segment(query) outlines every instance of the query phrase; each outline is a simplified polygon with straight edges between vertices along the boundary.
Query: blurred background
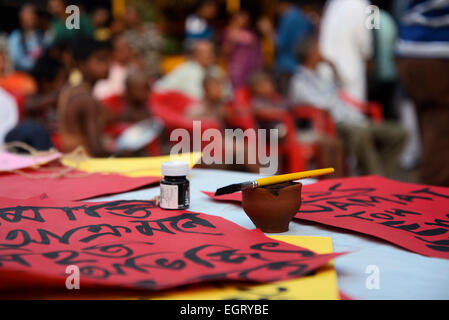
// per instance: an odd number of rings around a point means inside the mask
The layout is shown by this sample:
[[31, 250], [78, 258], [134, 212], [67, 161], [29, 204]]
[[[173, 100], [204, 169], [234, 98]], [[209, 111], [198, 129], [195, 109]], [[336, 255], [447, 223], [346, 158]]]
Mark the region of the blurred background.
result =
[[[40, 151], [55, 148], [69, 154], [81, 145], [88, 155], [95, 157], [131, 157], [167, 154], [176, 141], [170, 141], [170, 133], [178, 127], [193, 132], [193, 120], [201, 120], [201, 129], [279, 129], [278, 146], [279, 174], [329, 166], [336, 168], [336, 177], [375, 174], [405, 181], [449, 186], [449, 1], [417, 0], [376, 1], [360, 0], [116, 0], [38, 0], [32, 1], [0, 0], [0, 145], [20, 141]], [[257, 142], [250, 138], [227, 145], [222, 141], [212, 141], [225, 152], [243, 152], [246, 160], [240, 165], [210, 165], [206, 167], [258, 172], [262, 164], [248, 161], [248, 144]]]

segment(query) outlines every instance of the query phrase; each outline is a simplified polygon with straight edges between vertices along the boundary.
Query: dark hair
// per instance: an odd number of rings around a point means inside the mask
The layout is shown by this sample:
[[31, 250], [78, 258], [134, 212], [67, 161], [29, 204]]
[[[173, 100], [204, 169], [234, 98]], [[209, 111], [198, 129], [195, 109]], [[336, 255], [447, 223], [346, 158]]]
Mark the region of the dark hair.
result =
[[251, 91], [254, 91], [257, 86], [260, 82], [264, 80], [268, 80], [272, 81], [272, 78], [269, 72], [265, 71], [267, 70], [257, 70], [250, 74], [250, 75], [247, 82], [248, 86]]
[[314, 7], [315, 8], [320, 9], [324, 8], [325, 4], [326, 4], [327, 0], [302, 0], [298, 2], [301, 7], [306, 6]]
[[86, 37], [80, 37], [75, 39], [73, 47], [73, 55], [74, 59], [77, 63], [86, 61], [91, 55], [98, 51], [103, 50], [111, 50], [111, 45], [109, 41], [99, 41], [92, 38]]
[[53, 58], [48, 55], [44, 55], [37, 60], [31, 72], [31, 74], [38, 84], [44, 81], [53, 81], [56, 77], [60, 71], [64, 69], [64, 67], [62, 63], [56, 59]]
[[384, 0], [371, 0], [371, 4], [376, 6], [378, 7], [382, 10], [390, 11], [392, 7], [392, 1]]
[[208, 5], [213, 5], [217, 6], [217, 2], [214, 0], [196, 0], [198, 1], [194, 2], [193, 9], [194, 12], [197, 12], [204, 7]]

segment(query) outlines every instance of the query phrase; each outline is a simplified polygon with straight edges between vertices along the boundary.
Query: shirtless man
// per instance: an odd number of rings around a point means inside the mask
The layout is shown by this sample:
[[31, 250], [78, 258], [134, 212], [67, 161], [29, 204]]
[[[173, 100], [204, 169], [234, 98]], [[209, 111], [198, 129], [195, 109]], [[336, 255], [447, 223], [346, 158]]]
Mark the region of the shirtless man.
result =
[[129, 72], [125, 82], [125, 107], [119, 116], [119, 121], [134, 123], [150, 118], [150, 114], [148, 104], [150, 89], [149, 78], [145, 72], [137, 69], [131, 69]]
[[74, 58], [79, 69], [83, 77], [82, 83], [76, 86], [70, 86], [64, 89], [61, 94], [58, 101], [59, 121], [59, 125], [62, 141], [62, 147], [64, 152], [70, 152], [80, 145], [84, 147], [90, 156], [99, 157], [109, 156], [112, 152], [107, 150], [103, 142], [102, 133], [107, 118], [105, 112], [92, 94], [92, 89], [95, 83], [99, 80], [107, 77], [109, 68], [109, 47], [104, 43], [88, 38], [85, 39], [79, 39], [74, 46]]

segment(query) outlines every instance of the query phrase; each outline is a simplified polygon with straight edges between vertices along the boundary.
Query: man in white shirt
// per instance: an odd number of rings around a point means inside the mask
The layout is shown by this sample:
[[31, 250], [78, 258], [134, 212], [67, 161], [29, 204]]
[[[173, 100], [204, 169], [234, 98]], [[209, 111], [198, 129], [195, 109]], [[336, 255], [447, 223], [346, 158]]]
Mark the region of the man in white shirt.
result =
[[336, 68], [342, 82], [343, 88], [351, 97], [361, 102], [367, 101], [366, 92], [366, 63], [371, 58], [373, 50], [372, 37], [372, 31], [365, 25], [368, 17], [367, 9], [370, 4], [368, 0], [329, 0], [326, 6], [321, 26], [320, 43], [320, 47], [321, 53], [325, 59], [331, 62]]
[[299, 47], [299, 60], [303, 63], [292, 78], [291, 83], [289, 97], [292, 103], [310, 105], [328, 111], [336, 124], [339, 134], [348, 150], [357, 160], [357, 166], [363, 174], [376, 174], [391, 177], [395, 176], [397, 169], [398, 159], [406, 139], [406, 132], [400, 127], [394, 123], [389, 122], [373, 123], [360, 111], [340, 98], [339, 89], [334, 82], [322, 78], [318, 71], [318, 67], [323, 61], [318, 48], [318, 39], [312, 34], [309, 38], [303, 41]]
[[9, 131], [17, 125], [19, 119], [18, 108], [16, 100], [7, 92], [2, 88], [0, 88], [0, 144], [1, 146], [4, 142], [5, 137]]
[[[223, 70], [215, 64], [216, 58], [213, 45], [210, 41], [200, 40], [193, 45], [190, 59], [179, 66], [156, 83], [154, 89], [159, 92], [168, 91], [175, 91], [180, 92], [194, 99], [200, 100], [204, 98], [203, 81], [206, 74], [210, 73], [220, 77], [225, 78], [225, 74]], [[227, 84], [225, 95], [228, 96], [230, 88]]]

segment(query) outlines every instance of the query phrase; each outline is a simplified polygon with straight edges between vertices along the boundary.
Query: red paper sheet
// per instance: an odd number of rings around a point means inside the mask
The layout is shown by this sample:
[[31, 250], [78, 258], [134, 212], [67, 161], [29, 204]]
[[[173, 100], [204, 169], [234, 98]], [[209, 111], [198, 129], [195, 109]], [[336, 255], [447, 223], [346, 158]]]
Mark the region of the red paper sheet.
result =
[[119, 286], [128, 288], [156, 290], [205, 281], [224, 279], [265, 282], [300, 277], [323, 265], [340, 254], [336, 253], [321, 255], [306, 249], [268, 238], [260, 230], [248, 230], [222, 218], [188, 211], [164, 211], [150, 201], [120, 201], [97, 203], [67, 202], [55, 202], [50, 199], [39, 199], [17, 200], [0, 198], [0, 290], [31, 286], [65, 288], [66, 270], [67, 265], [78, 265], [81, 276], [81, 287]]
[[[160, 181], [161, 177], [144, 177], [134, 178], [116, 174], [102, 174], [98, 173], [92, 174], [87, 174], [84, 172], [70, 172], [71, 177], [55, 178], [31, 178], [17, 174], [0, 174], [0, 197], [26, 199], [38, 196], [45, 192], [51, 199], [68, 200], [81, 200], [111, 194], [129, 191], [148, 185], [155, 183]], [[42, 177], [43, 173], [28, 173], [28, 174]]]
[[[303, 186], [301, 207], [296, 218], [315, 222], [356, 231], [381, 238], [414, 252], [428, 256], [449, 259], [449, 188], [403, 183], [376, 176], [324, 180], [311, 185]], [[232, 194], [214, 197], [212, 192], [204, 192], [208, 195], [218, 200], [241, 201], [241, 193]]]

